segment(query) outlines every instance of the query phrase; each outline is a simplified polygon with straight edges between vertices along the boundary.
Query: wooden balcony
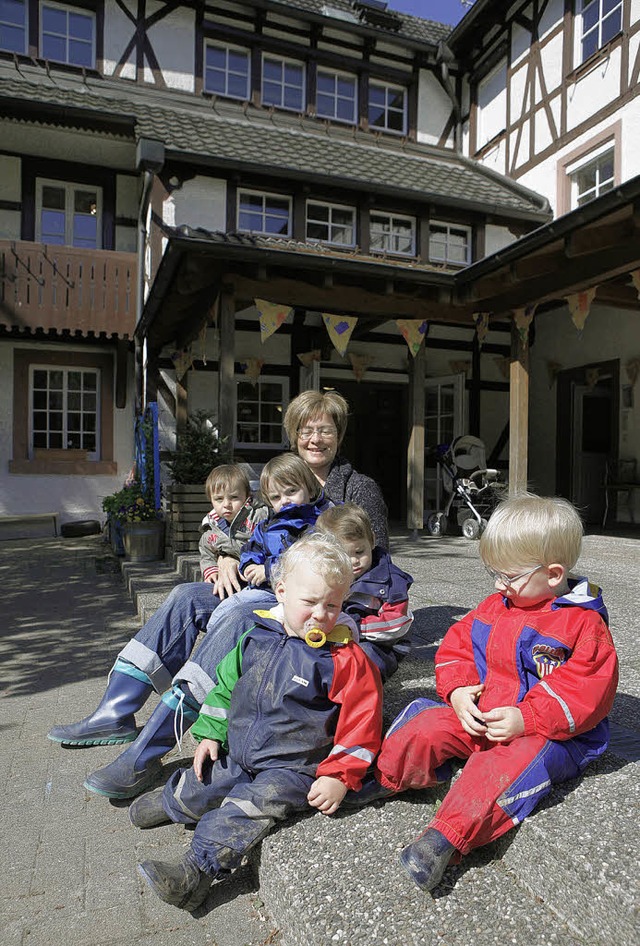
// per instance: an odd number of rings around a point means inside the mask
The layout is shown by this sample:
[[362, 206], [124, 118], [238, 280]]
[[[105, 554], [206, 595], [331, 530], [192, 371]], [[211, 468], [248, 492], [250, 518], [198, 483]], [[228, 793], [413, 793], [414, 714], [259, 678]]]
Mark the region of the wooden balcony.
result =
[[136, 310], [137, 254], [17, 241], [0, 240], [0, 325], [10, 330], [78, 333], [83, 336], [132, 337], [135, 326]]

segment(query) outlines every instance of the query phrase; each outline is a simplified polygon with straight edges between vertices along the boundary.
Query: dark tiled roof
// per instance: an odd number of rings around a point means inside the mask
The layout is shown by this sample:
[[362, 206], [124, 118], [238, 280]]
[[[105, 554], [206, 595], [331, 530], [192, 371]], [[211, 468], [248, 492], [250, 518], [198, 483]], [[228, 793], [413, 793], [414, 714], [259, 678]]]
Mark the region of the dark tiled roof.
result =
[[43, 74], [39, 81], [22, 78], [4, 78], [0, 70], [0, 113], [4, 102], [38, 104], [37, 118], [45, 120], [39, 106], [56, 106], [56, 113], [68, 124], [70, 115], [97, 114], [132, 118], [132, 135], [162, 140], [168, 153], [211, 167], [229, 167], [264, 172], [265, 166], [276, 174], [292, 178], [329, 182], [335, 185], [432, 201], [510, 216], [540, 219], [547, 211], [545, 199], [451, 151], [418, 145], [367, 133], [332, 128], [312, 120], [283, 115], [251, 107], [244, 108], [176, 92], [161, 92], [115, 80], [73, 80], [49, 79]]
[[[388, 33], [395, 36], [404, 36], [420, 43], [436, 45], [451, 33], [452, 26], [388, 9], [389, 21], [395, 21], [396, 25], [385, 26], [383, 22], [373, 19], [369, 21], [353, 5], [352, 0], [272, 0], [273, 5], [296, 9], [308, 13], [317, 14], [330, 19], [334, 10], [363, 25], [382, 33]], [[337, 22], [344, 22], [337, 18]]]

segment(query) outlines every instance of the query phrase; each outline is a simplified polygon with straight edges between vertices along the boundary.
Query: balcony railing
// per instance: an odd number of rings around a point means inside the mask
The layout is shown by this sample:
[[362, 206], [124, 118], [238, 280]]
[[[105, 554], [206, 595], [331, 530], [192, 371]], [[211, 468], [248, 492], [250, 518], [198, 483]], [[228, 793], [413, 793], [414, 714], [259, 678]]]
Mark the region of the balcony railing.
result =
[[83, 335], [105, 333], [109, 336], [133, 336], [136, 314], [137, 254], [17, 241], [0, 240], [0, 324], [9, 329], [81, 333]]

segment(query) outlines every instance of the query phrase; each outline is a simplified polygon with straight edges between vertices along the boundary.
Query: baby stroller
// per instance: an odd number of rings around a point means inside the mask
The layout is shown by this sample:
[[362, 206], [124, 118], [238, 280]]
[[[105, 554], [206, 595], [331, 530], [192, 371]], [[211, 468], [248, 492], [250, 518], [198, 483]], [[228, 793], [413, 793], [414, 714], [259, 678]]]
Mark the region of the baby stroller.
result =
[[499, 481], [499, 471], [486, 468], [486, 451], [483, 441], [473, 436], [464, 435], [455, 439], [450, 446], [440, 445], [435, 448], [435, 458], [442, 471], [442, 480], [445, 491], [450, 494], [444, 510], [430, 515], [425, 524], [430, 535], [438, 536], [445, 535], [454, 513], [464, 536], [469, 539], [477, 539], [487, 525], [487, 521], [505, 492], [506, 484]]

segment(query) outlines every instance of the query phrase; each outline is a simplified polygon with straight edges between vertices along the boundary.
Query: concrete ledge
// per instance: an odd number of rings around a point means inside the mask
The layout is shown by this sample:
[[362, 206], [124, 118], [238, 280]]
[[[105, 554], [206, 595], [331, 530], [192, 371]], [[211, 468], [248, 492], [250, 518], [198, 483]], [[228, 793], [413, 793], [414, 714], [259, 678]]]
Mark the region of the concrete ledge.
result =
[[59, 517], [59, 512], [48, 512], [46, 513], [34, 513], [14, 515], [0, 515], [0, 540], [45, 537], [57, 537], [59, 533], [58, 523]]

